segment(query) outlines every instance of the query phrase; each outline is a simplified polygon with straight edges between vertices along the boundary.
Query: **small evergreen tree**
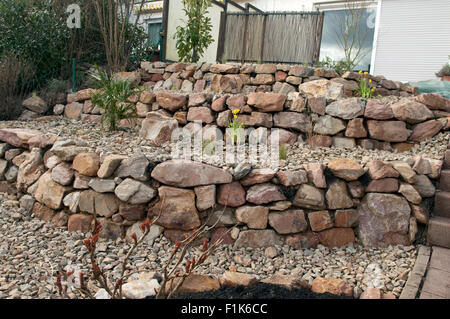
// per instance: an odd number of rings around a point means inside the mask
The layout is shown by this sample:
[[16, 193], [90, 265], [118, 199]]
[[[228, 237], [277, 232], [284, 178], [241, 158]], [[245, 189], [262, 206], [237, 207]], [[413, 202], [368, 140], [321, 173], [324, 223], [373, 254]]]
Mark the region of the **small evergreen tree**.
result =
[[211, 43], [213, 42], [213, 38], [211, 34], [212, 27], [211, 20], [207, 15], [208, 13], [208, 9], [211, 5], [211, 0], [182, 0], [185, 14], [187, 21], [183, 21], [186, 26], [178, 26], [174, 38], [177, 40], [176, 45], [177, 50], [180, 61], [187, 62], [197, 62]]

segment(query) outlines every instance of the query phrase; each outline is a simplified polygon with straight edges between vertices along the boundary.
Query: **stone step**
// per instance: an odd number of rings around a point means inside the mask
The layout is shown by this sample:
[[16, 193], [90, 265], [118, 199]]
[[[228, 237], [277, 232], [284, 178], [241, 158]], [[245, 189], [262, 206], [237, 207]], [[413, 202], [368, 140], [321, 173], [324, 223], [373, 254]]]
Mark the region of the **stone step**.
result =
[[445, 169], [447, 170], [442, 170], [441, 173], [440, 179], [439, 190], [447, 192], [450, 192], [450, 169]]
[[448, 248], [450, 248], [450, 218], [436, 216], [430, 219], [428, 226], [427, 236], [427, 240], [428, 244], [430, 244]]
[[436, 194], [435, 199], [434, 212], [434, 216], [437, 216], [450, 218], [450, 192], [442, 191], [438, 191]]

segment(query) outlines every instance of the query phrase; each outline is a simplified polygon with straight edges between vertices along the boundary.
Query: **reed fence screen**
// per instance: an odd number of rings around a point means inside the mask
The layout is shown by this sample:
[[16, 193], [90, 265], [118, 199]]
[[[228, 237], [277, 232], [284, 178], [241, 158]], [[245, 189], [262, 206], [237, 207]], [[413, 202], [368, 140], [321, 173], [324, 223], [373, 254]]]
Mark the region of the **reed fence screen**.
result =
[[302, 63], [313, 64], [318, 61], [323, 23], [323, 13], [311, 12], [288, 12], [258, 13], [248, 12], [240, 13], [222, 13], [221, 29], [223, 45], [219, 45], [218, 60], [246, 62], [268, 62], [297, 64]]

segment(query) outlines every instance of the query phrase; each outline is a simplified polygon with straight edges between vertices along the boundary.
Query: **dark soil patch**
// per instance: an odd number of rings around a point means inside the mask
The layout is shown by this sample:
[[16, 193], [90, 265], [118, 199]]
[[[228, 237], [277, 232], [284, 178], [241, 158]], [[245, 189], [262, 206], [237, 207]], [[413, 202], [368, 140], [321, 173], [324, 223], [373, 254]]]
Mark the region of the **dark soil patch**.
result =
[[223, 287], [218, 290], [198, 293], [178, 294], [173, 297], [173, 299], [352, 299], [351, 297], [339, 296], [327, 293], [321, 294], [315, 293], [310, 290], [302, 288], [294, 289], [290, 290], [281, 286], [263, 283], [261, 282], [249, 287], [244, 286], [230, 287]]

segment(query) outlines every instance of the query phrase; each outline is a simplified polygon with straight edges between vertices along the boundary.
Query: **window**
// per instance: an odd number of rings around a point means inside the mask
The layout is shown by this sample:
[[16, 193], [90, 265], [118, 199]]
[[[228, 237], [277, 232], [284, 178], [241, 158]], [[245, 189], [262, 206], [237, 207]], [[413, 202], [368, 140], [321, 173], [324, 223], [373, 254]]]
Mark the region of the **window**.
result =
[[368, 71], [370, 67], [374, 36], [375, 27], [376, 7], [361, 8], [355, 7], [346, 7], [342, 5], [338, 8], [324, 11], [324, 20], [320, 53], [320, 61], [324, 60], [327, 56], [336, 61], [345, 59], [346, 53], [351, 56], [351, 60], [356, 57], [356, 65], [355, 70], [363, 70]]

